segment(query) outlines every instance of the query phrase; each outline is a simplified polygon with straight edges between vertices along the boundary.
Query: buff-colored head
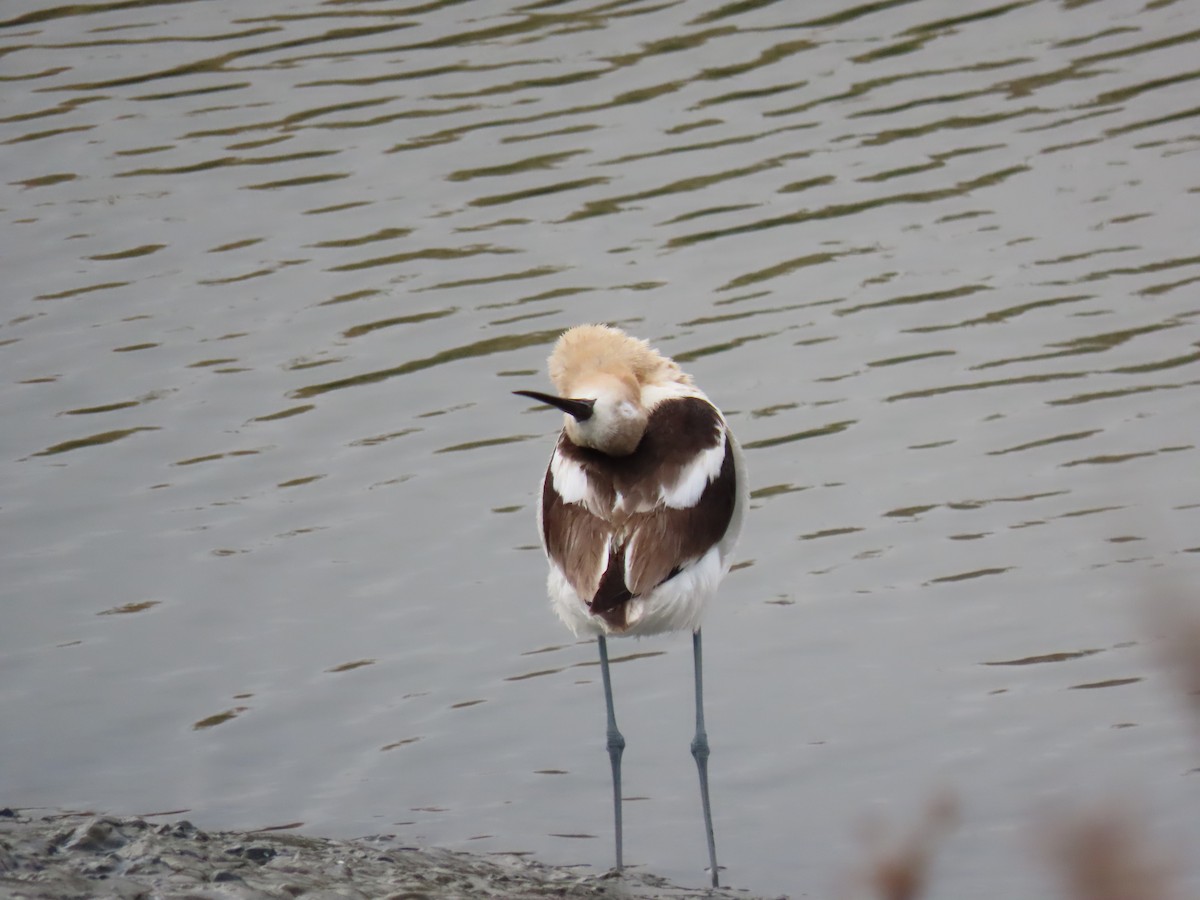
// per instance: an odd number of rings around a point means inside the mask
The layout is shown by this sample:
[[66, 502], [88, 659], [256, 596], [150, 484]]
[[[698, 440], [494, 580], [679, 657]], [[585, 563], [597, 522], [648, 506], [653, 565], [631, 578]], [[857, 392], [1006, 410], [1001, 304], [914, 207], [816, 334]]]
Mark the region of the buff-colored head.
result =
[[572, 443], [614, 456], [625, 456], [635, 450], [646, 428], [648, 413], [642, 401], [642, 391], [647, 385], [674, 382], [690, 384], [690, 378], [670, 359], [661, 355], [644, 341], [628, 336], [622, 330], [602, 325], [581, 325], [568, 330], [559, 339], [549, 359], [549, 373], [558, 396], [523, 391], [516, 392], [556, 406], [564, 411], [564, 430]]

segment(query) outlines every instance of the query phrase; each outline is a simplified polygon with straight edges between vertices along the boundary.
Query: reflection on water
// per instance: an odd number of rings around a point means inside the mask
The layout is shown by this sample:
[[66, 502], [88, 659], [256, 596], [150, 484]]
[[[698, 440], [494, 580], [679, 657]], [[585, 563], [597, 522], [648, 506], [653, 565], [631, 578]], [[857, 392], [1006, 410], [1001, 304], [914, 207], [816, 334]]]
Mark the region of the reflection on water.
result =
[[[1037, 801], [1124, 784], [1148, 797], [1164, 827], [1200, 839], [1180, 775], [1195, 767], [1195, 744], [1167, 685], [1144, 655], [1133, 599], [1196, 578], [1198, 321], [1195, 223], [1200, 14], [1187, 2], [986, 2], [553, 4], [180, 2], [29, 5], [0, 22], [5, 279], [2, 502], [5, 627], [0, 632], [8, 804], [187, 810], [196, 822], [237, 827], [286, 823], [343, 835], [393, 829], [408, 839], [606, 867], [602, 713], [591, 644], [566, 643], [544, 602], [532, 504], [549, 434], [509, 398], [510, 382], [539, 374], [556, 334], [581, 320], [620, 323], [695, 369], [744, 439], [755, 488], [741, 558], [709, 620], [709, 724], [718, 837], [729, 883], [764, 892], [809, 892], [846, 868], [857, 817], [877, 808], [910, 808], [933, 784], [954, 783], [966, 794], [945, 896], [999, 883], [1013, 896], [1041, 884], [1005, 836], [1025, 827]], [[629, 741], [627, 851], [636, 864], [686, 882], [702, 879], [703, 847], [688, 755], [688, 653], [679, 639], [617, 647], [621, 722]]]

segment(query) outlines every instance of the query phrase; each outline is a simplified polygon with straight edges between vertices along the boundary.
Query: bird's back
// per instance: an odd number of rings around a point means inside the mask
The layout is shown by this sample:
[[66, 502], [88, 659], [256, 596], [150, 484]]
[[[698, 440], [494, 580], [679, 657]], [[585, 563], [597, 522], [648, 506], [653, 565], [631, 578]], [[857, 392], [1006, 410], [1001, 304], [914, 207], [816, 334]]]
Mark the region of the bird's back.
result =
[[550, 593], [558, 614], [573, 631], [638, 634], [698, 627], [703, 608], [727, 570], [740, 527], [745, 493], [741, 454], [719, 411], [696, 388], [684, 384], [650, 409], [646, 430], [634, 453], [616, 457], [574, 444], [561, 435], [542, 487], [541, 532], [551, 566]]

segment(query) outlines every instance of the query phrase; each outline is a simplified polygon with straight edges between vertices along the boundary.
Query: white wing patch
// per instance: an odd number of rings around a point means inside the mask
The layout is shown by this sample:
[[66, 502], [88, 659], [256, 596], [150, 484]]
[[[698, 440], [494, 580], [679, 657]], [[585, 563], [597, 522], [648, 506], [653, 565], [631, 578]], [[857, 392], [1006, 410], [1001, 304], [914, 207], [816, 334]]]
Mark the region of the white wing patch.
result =
[[681, 472], [674, 484], [660, 486], [659, 497], [662, 504], [672, 509], [685, 509], [693, 507], [699, 502], [704, 491], [711, 482], [717, 478], [721, 471], [725, 456], [724, 428], [719, 430], [720, 439], [716, 445], [699, 453]]
[[559, 495], [564, 503], [584, 503], [589, 498], [590, 486], [587, 474], [582, 465], [567, 458], [556, 448], [550, 463], [550, 470], [554, 489]]

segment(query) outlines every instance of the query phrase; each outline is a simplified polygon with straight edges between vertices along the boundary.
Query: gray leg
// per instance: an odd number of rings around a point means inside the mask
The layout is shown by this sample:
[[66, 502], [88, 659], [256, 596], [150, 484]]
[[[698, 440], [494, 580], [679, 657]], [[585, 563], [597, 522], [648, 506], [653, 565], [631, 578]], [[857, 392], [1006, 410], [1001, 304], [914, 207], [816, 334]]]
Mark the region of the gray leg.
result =
[[615, 840], [616, 871], [621, 871], [623, 866], [622, 839], [622, 809], [620, 764], [622, 753], [625, 747], [625, 740], [617, 726], [615, 717], [606, 640], [604, 636], [600, 634], [598, 642], [607, 714], [607, 748], [610, 759], [612, 775]]
[[696, 730], [691, 746], [691, 752], [696, 761], [699, 779], [708, 850], [711, 869], [711, 883], [714, 888], [718, 886], [718, 869], [715, 850], [715, 842], [710, 803], [707, 764], [710, 752], [704, 725], [703, 704], [701, 631], [697, 629], [693, 635], [695, 674]]

